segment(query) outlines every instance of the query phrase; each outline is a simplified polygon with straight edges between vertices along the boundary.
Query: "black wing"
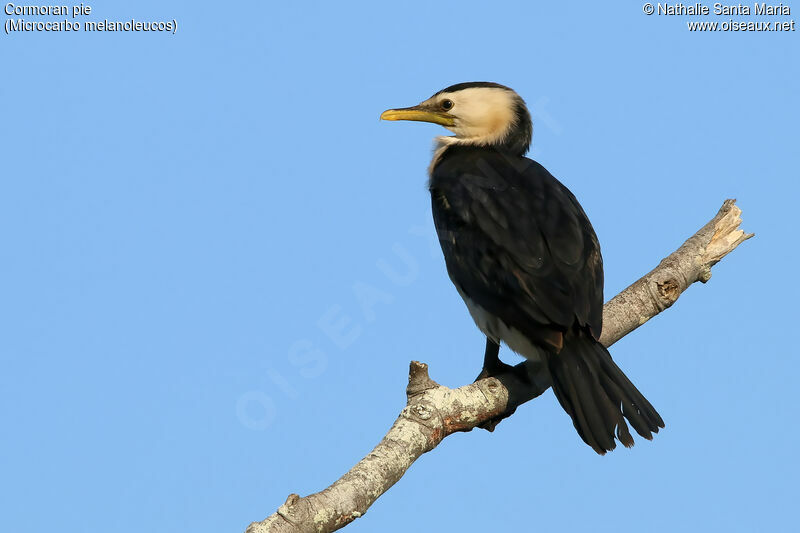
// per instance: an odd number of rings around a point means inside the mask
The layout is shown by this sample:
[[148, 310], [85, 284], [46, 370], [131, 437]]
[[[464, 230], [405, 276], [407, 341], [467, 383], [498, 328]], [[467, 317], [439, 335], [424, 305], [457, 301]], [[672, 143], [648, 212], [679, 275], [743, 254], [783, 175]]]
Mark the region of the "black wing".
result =
[[507, 155], [492, 150], [450, 146], [433, 170], [430, 183], [434, 219], [451, 279], [471, 300], [531, 338], [561, 348], [561, 334], [576, 323], [587, 328], [598, 338], [602, 329], [603, 273], [599, 244], [590, 222], [572, 193], [539, 164], [527, 158]]

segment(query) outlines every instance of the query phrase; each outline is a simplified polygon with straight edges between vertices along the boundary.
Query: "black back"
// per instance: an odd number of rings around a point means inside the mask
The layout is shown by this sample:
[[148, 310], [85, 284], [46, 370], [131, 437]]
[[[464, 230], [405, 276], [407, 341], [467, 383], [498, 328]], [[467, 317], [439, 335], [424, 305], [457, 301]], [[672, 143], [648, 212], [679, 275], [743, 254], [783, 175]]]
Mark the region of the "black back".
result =
[[434, 220], [451, 280], [474, 302], [533, 340], [560, 349], [562, 334], [576, 324], [588, 328], [593, 337], [599, 337], [602, 328], [603, 278], [602, 260], [598, 241], [588, 218], [572, 193], [537, 162], [515, 154], [490, 148], [453, 145], [447, 148], [432, 171], [430, 185]]

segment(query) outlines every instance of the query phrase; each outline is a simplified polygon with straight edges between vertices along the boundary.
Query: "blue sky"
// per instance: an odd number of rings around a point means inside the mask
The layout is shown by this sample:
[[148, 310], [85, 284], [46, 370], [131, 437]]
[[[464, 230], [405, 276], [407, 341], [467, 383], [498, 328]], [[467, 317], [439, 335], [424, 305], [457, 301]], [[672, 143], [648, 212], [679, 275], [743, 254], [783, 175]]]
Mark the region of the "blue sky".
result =
[[[0, 189], [0, 412], [1, 530], [22, 533], [56, 522], [61, 531], [238, 531], [273, 512], [292, 491], [306, 495], [334, 481], [377, 443], [403, 406], [408, 360], [425, 360], [438, 382], [455, 387], [471, 381], [480, 369], [483, 341], [447, 277], [431, 224], [425, 174], [436, 125], [378, 122], [382, 109], [414, 104], [456, 81], [493, 80], [514, 87], [527, 101], [534, 117], [533, 156], [570, 187], [585, 207], [604, 247], [607, 297], [644, 274], [713, 216], [725, 198], [736, 197], [744, 213], [744, 228], [758, 234], [715, 267], [710, 283], [692, 287], [675, 306], [614, 346], [613, 357], [660, 411], [668, 427], [653, 440], [600, 458], [582, 443], [550, 392], [523, 407], [495, 431], [455, 435], [424, 457], [348, 531], [533, 529], [566, 531], [787, 530], [796, 519], [798, 425], [796, 311], [798, 148], [800, 43], [797, 33], [687, 32], [686, 17], [646, 16], [638, 3], [407, 2], [402, 5], [250, 2], [204, 3], [169, 1], [93, 2], [91, 20], [178, 20], [177, 34], [3, 34], [3, 127]], [[364, 308], [365, 293], [378, 302]]]

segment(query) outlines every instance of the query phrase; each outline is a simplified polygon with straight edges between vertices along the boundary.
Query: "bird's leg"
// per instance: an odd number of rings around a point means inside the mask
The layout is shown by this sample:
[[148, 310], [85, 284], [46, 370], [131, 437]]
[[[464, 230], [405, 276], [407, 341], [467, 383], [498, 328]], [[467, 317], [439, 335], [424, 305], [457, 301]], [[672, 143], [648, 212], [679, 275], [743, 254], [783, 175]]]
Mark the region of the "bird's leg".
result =
[[499, 353], [500, 345], [496, 342], [488, 337], [486, 339], [486, 344], [483, 367], [475, 381], [486, 378], [495, 376], [512, 371], [513, 367], [503, 362], [499, 358]]
[[[483, 368], [475, 381], [491, 377], [495, 377], [508, 386], [512, 383], [515, 383], [523, 388], [530, 387], [530, 380], [525, 371], [524, 364], [513, 366], [506, 364], [499, 359], [499, 343], [487, 337]], [[508, 411], [483, 423], [478, 426], [491, 432], [504, 419], [514, 413], [515, 407]]]

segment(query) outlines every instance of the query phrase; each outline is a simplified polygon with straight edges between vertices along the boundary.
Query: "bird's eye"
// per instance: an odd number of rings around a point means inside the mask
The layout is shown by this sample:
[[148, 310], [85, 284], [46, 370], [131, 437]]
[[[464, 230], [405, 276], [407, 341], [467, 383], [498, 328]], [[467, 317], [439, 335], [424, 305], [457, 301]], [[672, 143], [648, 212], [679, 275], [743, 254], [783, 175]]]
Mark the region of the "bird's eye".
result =
[[451, 100], [447, 99], [445, 99], [440, 104], [443, 110], [448, 111], [453, 108], [454, 104]]

